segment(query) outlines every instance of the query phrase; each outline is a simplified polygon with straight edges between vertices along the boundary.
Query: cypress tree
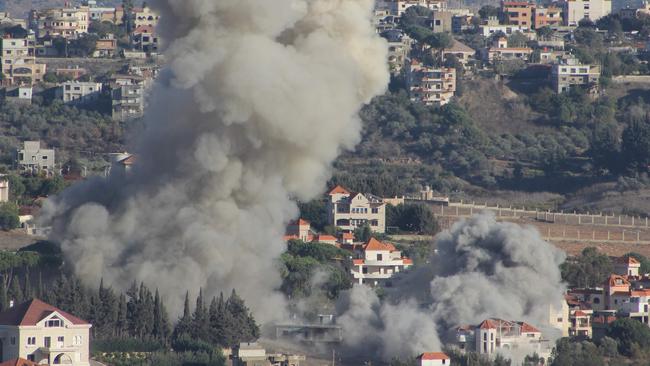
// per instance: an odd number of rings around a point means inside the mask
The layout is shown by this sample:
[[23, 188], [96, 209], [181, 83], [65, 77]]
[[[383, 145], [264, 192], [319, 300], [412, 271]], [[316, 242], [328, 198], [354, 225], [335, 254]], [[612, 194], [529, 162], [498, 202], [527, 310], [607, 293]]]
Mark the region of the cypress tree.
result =
[[0, 311], [4, 311], [7, 307], [8, 303], [7, 298], [7, 292], [6, 283], [4, 279], [4, 277], [0, 282]]
[[161, 334], [163, 343], [166, 344], [168, 343], [171, 329], [168, 314], [162, 298], [160, 300], [160, 307], [159, 311], [161, 315]]
[[197, 297], [195, 310], [192, 319], [192, 336], [193, 338], [209, 342], [210, 331], [209, 328], [209, 320], [207, 312], [205, 306], [203, 298], [202, 290], [201, 288]]
[[31, 281], [31, 277], [28, 270], [25, 272], [24, 279], [24, 292], [23, 290], [24, 296], [24, 300], [31, 300], [34, 296], [33, 292], [32, 291]]
[[126, 335], [128, 331], [127, 306], [126, 297], [124, 294], [120, 294], [119, 300], [118, 311], [117, 319], [115, 332], [118, 337], [122, 337]]
[[191, 335], [192, 320], [192, 316], [189, 303], [189, 290], [185, 297], [183, 315], [179, 320], [174, 330], [173, 335], [173, 339], [175, 340], [185, 335]]
[[11, 282], [11, 286], [9, 290], [9, 297], [8, 295], [9, 300], [13, 300], [15, 305], [23, 302], [23, 294], [18, 276], [17, 278], [15, 275]]
[[39, 299], [43, 299], [44, 298], [42, 277], [42, 273], [40, 270], [38, 274], [38, 279], [35, 296]]

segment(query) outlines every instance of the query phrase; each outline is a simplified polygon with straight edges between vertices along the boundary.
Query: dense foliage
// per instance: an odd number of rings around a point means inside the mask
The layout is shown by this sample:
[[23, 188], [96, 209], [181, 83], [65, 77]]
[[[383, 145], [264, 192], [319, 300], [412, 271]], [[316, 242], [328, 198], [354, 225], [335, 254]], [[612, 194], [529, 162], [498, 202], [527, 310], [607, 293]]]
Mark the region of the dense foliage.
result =
[[580, 256], [568, 258], [561, 266], [562, 279], [567, 282], [572, 287], [582, 288], [597, 287], [602, 287], [605, 281], [613, 271], [613, 265], [611, 259], [606, 255], [599, 252], [596, 248], [590, 247], [583, 250]]

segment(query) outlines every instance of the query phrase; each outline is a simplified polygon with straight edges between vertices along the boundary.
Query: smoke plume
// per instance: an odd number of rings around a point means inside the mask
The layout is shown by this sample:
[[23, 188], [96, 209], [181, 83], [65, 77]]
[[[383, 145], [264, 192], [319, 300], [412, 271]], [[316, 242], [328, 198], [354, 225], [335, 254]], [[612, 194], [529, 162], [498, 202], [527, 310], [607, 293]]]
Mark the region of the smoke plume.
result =
[[100, 277], [121, 288], [136, 279], [159, 288], [174, 309], [179, 309], [184, 291], [202, 286], [209, 295], [236, 288], [262, 321], [281, 315], [284, 299], [275, 291], [281, 284], [275, 261], [286, 248], [282, 238], [286, 223], [298, 214], [293, 199], [309, 200], [321, 192], [330, 174], [331, 163], [343, 149], [351, 149], [360, 139], [361, 124], [357, 115], [362, 104], [384, 91], [388, 81], [385, 41], [376, 35], [370, 21], [373, 0], [157, 0], [150, 3], [162, 13], [160, 29], [166, 48], [167, 67], [156, 86], [145, 120], [145, 129], [132, 148], [137, 154], [137, 163], [130, 174], [102, 179], [96, 178], [71, 188], [45, 205], [44, 220], [53, 226], [54, 238], [60, 241], [68, 262], [88, 284], [98, 283]]
[[349, 292], [346, 301], [340, 305], [345, 312], [341, 318], [347, 343], [353, 350], [369, 344], [369, 353], [383, 351], [385, 357], [417, 355], [422, 352], [441, 350], [440, 338], [444, 338], [448, 331], [460, 325], [475, 325], [489, 317], [528, 322], [539, 327], [548, 327], [551, 306], [559, 308], [565, 288], [562, 282], [559, 267], [565, 258], [564, 253], [542, 239], [536, 229], [509, 223], [498, 223], [492, 213], [484, 213], [456, 223], [451, 229], [440, 234], [435, 241], [439, 253], [428, 264], [401, 275], [387, 291], [387, 299], [382, 305], [371, 290], [362, 286], [356, 287]]

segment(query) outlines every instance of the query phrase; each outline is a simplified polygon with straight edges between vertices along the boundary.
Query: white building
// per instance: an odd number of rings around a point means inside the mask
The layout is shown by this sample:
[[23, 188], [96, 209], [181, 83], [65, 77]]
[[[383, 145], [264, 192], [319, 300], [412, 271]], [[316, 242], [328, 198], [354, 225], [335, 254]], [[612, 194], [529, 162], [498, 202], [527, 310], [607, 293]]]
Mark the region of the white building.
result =
[[508, 350], [510, 349], [523, 348], [528, 352], [537, 352], [537, 354], [543, 357], [550, 353], [548, 342], [543, 339], [541, 331], [531, 325], [524, 322], [510, 321], [498, 319], [487, 319], [482, 322], [476, 327], [474, 331], [475, 351], [480, 354], [488, 355], [493, 355], [501, 349]]
[[69, 81], [63, 83], [60, 88], [59, 91], [64, 103], [69, 104], [83, 104], [97, 100], [101, 94], [102, 88], [102, 83], [89, 82]]
[[401, 17], [404, 12], [409, 8], [415, 6], [419, 6], [427, 8], [431, 10], [438, 11], [444, 10], [447, 8], [447, 4], [446, 0], [380, 0], [376, 2], [377, 6], [376, 7], [380, 9], [388, 9], [391, 14], [396, 16]]
[[34, 172], [42, 170], [53, 171], [55, 164], [55, 151], [52, 149], [47, 149], [41, 148], [41, 141], [25, 141], [23, 149], [17, 150], [17, 164], [21, 169]]
[[0, 175], [0, 203], [4, 203], [9, 201], [9, 194], [10, 186], [9, 181], [6, 176], [7, 175]]
[[136, 28], [142, 26], [147, 26], [155, 28], [157, 26], [160, 16], [149, 7], [142, 8], [136, 8], [133, 10], [134, 16], [134, 24]]
[[89, 6], [71, 7], [67, 6], [62, 8], [56, 8], [32, 10], [29, 16], [29, 22], [31, 29], [35, 30], [37, 38], [42, 38], [46, 36], [57, 37], [62, 37], [68, 39], [77, 38], [79, 35], [87, 33], [90, 22]]
[[357, 228], [368, 224], [373, 232], [385, 233], [385, 209], [386, 205], [381, 198], [368, 193], [364, 194], [351, 192], [340, 186], [335, 186], [329, 193], [328, 209], [329, 223], [336, 226], [345, 231], [353, 231]]
[[640, 262], [632, 256], [622, 257], [617, 258], [614, 262], [614, 273], [623, 276], [639, 276]]
[[447, 366], [451, 365], [451, 358], [444, 353], [440, 352], [427, 352], [423, 353], [417, 357], [417, 366], [440, 366], [442, 365]]
[[577, 26], [581, 20], [586, 19], [595, 22], [601, 18], [606, 16], [612, 12], [612, 0], [562, 0], [559, 4], [563, 9], [564, 19], [564, 25], [569, 26]]
[[500, 32], [509, 35], [518, 32], [526, 33], [531, 27], [527, 25], [508, 25], [500, 24], [499, 20], [495, 17], [491, 17], [484, 21], [479, 27], [479, 33], [485, 37], [489, 37], [492, 35]]
[[575, 86], [583, 86], [597, 93], [600, 75], [600, 66], [597, 65], [581, 64], [575, 59], [570, 59], [564, 60], [561, 63], [553, 65], [551, 75], [553, 87], [556, 93], [561, 93], [566, 91]]
[[31, 85], [34, 83], [42, 81], [46, 70], [46, 64], [36, 64], [35, 49], [36, 40], [33, 32], [22, 38], [14, 38], [9, 35], [5, 35], [0, 43], [1, 49], [0, 62], [3, 64], [1, 70], [7, 80], [12, 84], [22, 84]]
[[381, 242], [372, 237], [363, 247], [363, 252], [358, 254], [359, 258], [353, 260], [353, 265], [351, 272], [355, 281], [360, 284], [367, 284], [373, 286], [383, 283], [387, 285], [391, 285], [389, 279], [395, 274], [403, 271], [413, 265], [412, 259], [402, 258], [401, 253], [392, 244]]
[[455, 94], [456, 88], [456, 69], [452, 68], [435, 68], [429, 67], [416, 60], [411, 60], [406, 70], [406, 84], [412, 101], [418, 101], [426, 105], [430, 105], [441, 106], [449, 103]]
[[41, 364], [66, 364], [76, 366], [89, 366], [89, 348], [91, 324], [87, 322], [39, 300], [35, 299], [28, 302], [17, 305], [0, 314], [0, 320], [1, 362], [21, 358]]

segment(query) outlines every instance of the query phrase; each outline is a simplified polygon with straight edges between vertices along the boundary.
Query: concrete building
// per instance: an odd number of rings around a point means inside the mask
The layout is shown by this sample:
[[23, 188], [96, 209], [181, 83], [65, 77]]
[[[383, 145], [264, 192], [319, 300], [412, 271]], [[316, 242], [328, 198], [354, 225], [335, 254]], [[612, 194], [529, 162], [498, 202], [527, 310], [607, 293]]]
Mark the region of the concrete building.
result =
[[512, 25], [525, 26], [531, 29], [533, 22], [533, 15], [535, 4], [525, 1], [501, 1], [501, 9], [504, 15], [504, 20], [506, 24]]
[[611, 0], [562, 0], [558, 3], [560, 7], [561, 5], [564, 16], [564, 26], [577, 26], [581, 20], [586, 19], [595, 22], [601, 18], [611, 13], [612, 9], [612, 4]]
[[614, 273], [623, 276], [632, 276], [636, 277], [639, 276], [639, 272], [641, 264], [638, 260], [631, 256], [626, 257], [621, 257], [617, 258], [614, 262]]
[[4, 203], [9, 201], [9, 197], [10, 185], [9, 181], [6, 175], [2, 174], [4, 175], [0, 175], [0, 203]]
[[135, 29], [142, 26], [146, 26], [154, 28], [157, 26], [160, 16], [149, 7], [145, 7], [143, 8], [134, 8], [133, 11], [134, 17], [134, 21]]
[[335, 186], [328, 194], [329, 198], [327, 206], [329, 223], [345, 231], [351, 232], [358, 228], [367, 224], [373, 232], [385, 233], [385, 204], [381, 198], [368, 193], [364, 194], [351, 192], [340, 186]]
[[137, 84], [132, 84], [128, 85], [118, 85], [112, 88], [111, 92], [112, 104], [112, 117], [114, 120], [125, 121], [136, 118], [142, 117], [144, 114], [144, 90], [143, 85]]
[[529, 352], [534, 350], [539, 355], [543, 357], [550, 353], [548, 341], [543, 338], [541, 331], [531, 325], [524, 322], [512, 321], [497, 319], [487, 319], [480, 323], [474, 330], [475, 352], [489, 356], [494, 354], [501, 349], [509, 349], [524, 348]]
[[41, 364], [66, 364], [76, 366], [89, 366], [89, 348], [91, 324], [59, 309], [36, 299], [17, 305], [0, 314], [0, 336], [1, 362], [20, 358]]
[[428, 67], [418, 61], [413, 59], [409, 64], [406, 74], [406, 81], [411, 100], [420, 102], [426, 105], [432, 105], [441, 106], [449, 103], [455, 94], [456, 88], [456, 70], [453, 68], [434, 68]]
[[33, 93], [33, 87], [19, 87], [12, 89], [6, 88], [5, 100], [11, 103], [18, 104], [31, 105]]
[[570, 314], [570, 319], [569, 336], [574, 337], [588, 338], [592, 338], [593, 332], [592, 330], [591, 319], [593, 312], [592, 310], [572, 310]]
[[300, 218], [296, 220], [291, 221], [287, 227], [284, 239], [285, 241], [294, 239], [301, 240], [304, 242], [309, 242], [313, 240], [313, 236], [311, 232], [311, 225], [309, 221]]
[[420, 6], [425, 7], [431, 10], [438, 11], [444, 10], [447, 8], [447, 4], [446, 0], [379, 0], [378, 3], [378, 7], [384, 9], [388, 9], [392, 15], [396, 16], [401, 17], [404, 12], [409, 8], [415, 6]]
[[29, 85], [42, 81], [43, 77], [46, 72], [46, 65], [36, 63], [35, 46], [36, 41], [34, 33], [28, 33], [25, 37], [19, 38], [15, 38], [8, 34], [3, 35], [1, 46], [1, 52], [0, 61], [2, 64], [2, 72], [10, 84]]
[[444, 353], [440, 352], [428, 352], [420, 354], [417, 358], [417, 366], [447, 366], [451, 365], [451, 358]]
[[38, 38], [42, 38], [47, 36], [56, 37], [62, 37], [68, 39], [73, 39], [78, 37], [79, 35], [87, 33], [90, 22], [89, 6], [71, 7], [67, 4], [65, 7], [59, 8], [42, 9], [32, 10], [29, 15], [29, 24], [31, 29], [35, 31]]
[[55, 150], [42, 148], [40, 141], [25, 141], [23, 149], [19, 149], [17, 152], [16, 162], [20, 168], [26, 171], [37, 172], [41, 170], [45, 170], [53, 173], [55, 166]]
[[447, 11], [434, 11], [431, 16], [431, 17], [428, 21], [430, 24], [430, 26], [434, 33], [440, 33], [444, 32], [451, 33], [453, 30], [453, 18], [455, 14], [451, 12]]
[[397, 273], [402, 272], [413, 265], [412, 259], [402, 258], [401, 253], [392, 244], [381, 242], [374, 238], [372, 238], [364, 245], [361, 253], [357, 253], [358, 259], [354, 259], [351, 272], [355, 281], [360, 284], [366, 284], [372, 286], [382, 285], [391, 286], [390, 279]]
[[233, 349], [232, 360], [232, 366], [268, 366], [268, 361], [265, 349], [256, 343], [242, 343]]
[[482, 52], [483, 60], [490, 63], [497, 61], [512, 60], [520, 60], [529, 61], [533, 51], [530, 47], [508, 47], [508, 39], [504, 37], [500, 37], [495, 39], [492, 46], [483, 50]]
[[454, 55], [463, 66], [467, 66], [468, 62], [474, 58], [476, 54], [476, 51], [470, 47], [454, 39], [451, 47], [443, 49], [442, 54], [443, 60], [448, 55]]
[[95, 51], [93, 53], [93, 57], [113, 57], [116, 55], [117, 45], [117, 39], [115, 39], [111, 33], [105, 37], [101, 39], [97, 40], [96, 45]]
[[59, 91], [61, 97], [65, 104], [69, 104], [80, 105], [95, 101], [100, 97], [102, 90], [102, 83], [89, 82], [69, 81], [61, 84]]
[[567, 91], [573, 87], [578, 86], [588, 88], [593, 93], [597, 93], [598, 89], [600, 74], [600, 67], [597, 65], [580, 64], [576, 59], [568, 59], [552, 66], [551, 79], [554, 91], [557, 93], [561, 93]]
[[479, 25], [479, 33], [485, 37], [489, 37], [495, 34], [500, 32], [505, 34], [510, 35], [516, 32], [526, 32], [531, 29], [531, 25], [514, 25], [500, 24], [499, 20], [495, 17], [491, 17], [488, 19], [483, 21], [481, 25]]
[[533, 26], [536, 30], [546, 26], [554, 27], [555, 26], [561, 26], [563, 23], [563, 16], [562, 7], [550, 6], [546, 7], [538, 6], [534, 8], [533, 17]]
[[132, 33], [131, 37], [133, 46], [137, 49], [143, 52], [157, 52], [159, 45], [159, 37], [155, 34], [154, 27], [146, 25], [142, 25], [137, 27]]

